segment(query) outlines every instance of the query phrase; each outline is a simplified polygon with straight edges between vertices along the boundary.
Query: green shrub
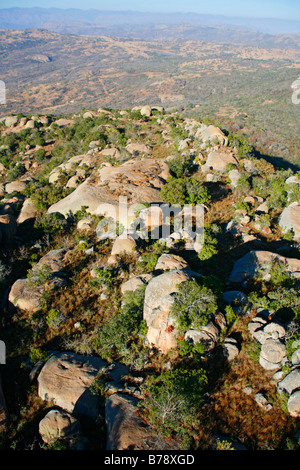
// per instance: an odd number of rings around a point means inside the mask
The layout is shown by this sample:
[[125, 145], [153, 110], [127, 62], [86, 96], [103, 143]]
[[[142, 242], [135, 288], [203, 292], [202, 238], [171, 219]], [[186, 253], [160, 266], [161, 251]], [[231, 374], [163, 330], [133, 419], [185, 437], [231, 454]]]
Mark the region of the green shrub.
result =
[[170, 249], [166, 248], [166, 243], [160, 243], [159, 241], [155, 241], [151, 247], [151, 251], [142, 255], [140, 260], [137, 265], [138, 271], [141, 272], [150, 272], [154, 270], [157, 263], [159, 257], [164, 253], [168, 253]]
[[217, 235], [218, 231], [216, 231], [214, 227], [209, 224], [206, 224], [204, 228], [204, 243], [202, 249], [198, 252], [198, 257], [202, 262], [205, 261], [209, 260], [214, 256], [218, 254], [218, 240]]
[[192, 327], [196, 329], [201, 329], [202, 326], [208, 323], [212, 316], [217, 311], [217, 297], [212, 290], [204, 286], [199, 285], [196, 281], [185, 281], [178, 286], [178, 292], [175, 294], [174, 301], [171, 307], [171, 313], [176, 320], [179, 331], [185, 331]]
[[176, 178], [180, 178], [185, 174], [188, 169], [190, 165], [190, 163], [189, 158], [185, 157], [176, 157], [169, 161], [168, 162], [168, 166], [170, 170], [176, 177]]
[[173, 371], [167, 371], [158, 376], [150, 377], [146, 382], [144, 388], [145, 398], [142, 404], [147, 419], [157, 432], [162, 435], [167, 437], [174, 436], [182, 440], [184, 447], [189, 448], [191, 444], [191, 433], [192, 429], [197, 423], [197, 415], [203, 395], [206, 389], [208, 381], [204, 370], [185, 370], [177, 369]]
[[166, 183], [161, 190], [161, 196], [164, 201], [171, 205], [180, 205], [182, 206], [186, 204], [196, 205], [197, 204], [208, 204], [210, 200], [210, 196], [207, 187], [203, 185], [201, 181], [194, 178], [176, 178], [178, 179], [173, 179]]
[[138, 335], [145, 333], [145, 325], [143, 321], [143, 309], [144, 303], [145, 287], [143, 286], [133, 292], [126, 292], [123, 298], [121, 310], [118, 314], [109, 318], [103, 325], [99, 332], [95, 341], [96, 348], [100, 353], [103, 358], [122, 357], [126, 356], [128, 353], [128, 347], [130, 350], [130, 343], [135, 340]]

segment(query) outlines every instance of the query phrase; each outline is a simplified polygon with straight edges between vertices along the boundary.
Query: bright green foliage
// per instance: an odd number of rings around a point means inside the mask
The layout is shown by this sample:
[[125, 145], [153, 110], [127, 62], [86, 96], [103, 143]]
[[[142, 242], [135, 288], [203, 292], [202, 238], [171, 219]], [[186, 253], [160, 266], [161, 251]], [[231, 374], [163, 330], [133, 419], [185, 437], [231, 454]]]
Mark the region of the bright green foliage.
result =
[[171, 205], [177, 205], [177, 204], [182, 206], [186, 204], [196, 205], [197, 204], [208, 204], [210, 200], [210, 196], [206, 186], [203, 185], [201, 181], [194, 178], [176, 178], [178, 179], [173, 179], [166, 183], [161, 190], [161, 198]]
[[204, 244], [202, 248], [198, 254], [198, 258], [202, 261], [205, 261], [211, 259], [214, 255], [218, 254], [218, 241], [214, 227], [213, 227], [209, 225], [205, 225], [204, 230], [205, 228], [204, 237]]
[[106, 288], [110, 289], [112, 286], [114, 278], [114, 273], [112, 270], [105, 268], [99, 268], [94, 270], [95, 272], [95, 277], [94, 281], [97, 285], [106, 287]]
[[217, 297], [212, 290], [204, 286], [199, 285], [196, 281], [185, 281], [179, 285], [174, 301], [171, 308], [171, 313], [175, 317], [180, 331], [184, 331], [192, 327], [199, 330], [203, 325], [207, 324], [211, 317], [217, 310]]
[[146, 253], [141, 256], [141, 260], [138, 263], [138, 270], [142, 272], [150, 272], [154, 270], [157, 263], [159, 257], [164, 253], [168, 253], [170, 249], [166, 248], [166, 247], [165, 243], [161, 243], [157, 241], [153, 243], [151, 251]]
[[185, 157], [178, 157], [174, 158], [168, 162], [168, 166], [171, 171], [176, 177], [177, 178], [181, 178], [189, 167], [190, 165], [189, 159]]
[[151, 377], [147, 380], [145, 388], [145, 399], [143, 403], [147, 417], [152, 426], [161, 434], [165, 436], [172, 436], [175, 432], [175, 435], [183, 440], [186, 446], [190, 445], [189, 438], [191, 427], [197, 422], [197, 413], [205, 390], [208, 382], [206, 374], [204, 370], [184, 370], [178, 369], [171, 371], [167, 371], [156, 377]]
[[133, 292], [127, 292], [124, 294], [121, 311], [115, 316], [109, 318], [103, 325], [95, 341], [97, 350], [103, 358], [109, 358], [121, 356], [125, 356], [132, 340], [139, 334], [145, 333], [145, 326], [143, 320], [143, 307], [144, 303], [145, 287], [143, 286]]

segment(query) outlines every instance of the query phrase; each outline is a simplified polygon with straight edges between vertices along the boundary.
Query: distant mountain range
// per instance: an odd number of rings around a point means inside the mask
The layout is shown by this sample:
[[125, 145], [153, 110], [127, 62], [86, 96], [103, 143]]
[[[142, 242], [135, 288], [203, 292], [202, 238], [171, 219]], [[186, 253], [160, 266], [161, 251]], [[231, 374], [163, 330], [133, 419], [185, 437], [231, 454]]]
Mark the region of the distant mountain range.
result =
[[0, 29], [7, 29], [45, 28], [57, 32], [73, 32], [75, 35], [78, 31], [76, 25], [80, 24], [80, 31], [84, 34], [95, 34], [104, 29], [112, 26], [115, 31], [119, 31], [121, 35], [128, 31], [129, 26], [132, 33], [139, 32], [139, 28], [143, 25], [166, 25], [171, 26], [185, 24], [195, 29], [195, 25], [203, 28], [212, 27], [242, 28], [250, 32], [257, 31], [261, 33], [274, 35], [281, 34], [300, 34], [300, 21], [296, 21], [276, 19], [246, 18], [240, 18], [228, 17], [220, 15], [206, 15], [194, 13], [152, 13], [133, 11], [108, 11], [72, 9], [40, 8], [35, 8], [16, 8], [0, 9]]

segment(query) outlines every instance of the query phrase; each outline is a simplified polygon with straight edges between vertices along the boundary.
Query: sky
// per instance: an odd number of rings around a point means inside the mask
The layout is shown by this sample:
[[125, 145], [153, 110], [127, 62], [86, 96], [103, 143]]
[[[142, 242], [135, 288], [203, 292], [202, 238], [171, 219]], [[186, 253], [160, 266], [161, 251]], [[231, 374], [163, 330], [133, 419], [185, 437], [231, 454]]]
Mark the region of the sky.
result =
[[153, 12], [193, 12], [205, 14], [218, 14], [227, 16], [242, 17], [267, 18], [276, 18], [283, 19], [300, 20], [300, 0], [205, 0], [108, 0], [72, 0], [0, 0], [0, 8], [25, 7], [41, 7], [46, 8], [53, 7], [66, 9], [70, 8], [106, 10], [129, 10]]

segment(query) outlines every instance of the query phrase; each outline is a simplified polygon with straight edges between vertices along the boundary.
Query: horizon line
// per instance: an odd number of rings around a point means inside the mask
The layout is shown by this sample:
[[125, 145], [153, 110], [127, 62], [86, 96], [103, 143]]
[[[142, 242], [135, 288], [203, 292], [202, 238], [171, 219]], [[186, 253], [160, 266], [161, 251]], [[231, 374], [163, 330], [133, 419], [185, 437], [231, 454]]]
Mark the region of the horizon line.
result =
[[209, 17], [215, 17], [227, 19], [238, 19], [261, 20], [270, 20], [292, 22], [300, 22], [300, 18], [293, 19], [291, 18], [269, 17], [247, 16], [249, 15], [244, 16], [238, 15], [239, 16], [221, 14], [209, 13], [202, 13], [194, 11], [175, 11], [171, 10], [165, 11], [150, 11], [134, 10], [130, 9], [126, 10], [120, 9], [113, 9], [83, 8], [69, 7], [69, 8], [50, 6], [51, 7], [29, 6], [10, 6], [5, 8], [0, 7], [0, 10], [25, 9], [30, 10], [28, 9], [51, 10], [67, 11], [71, 10], [88, 12], [89, 11], [105, 12], [118, 13], [130, 13], [153, 14], [190, 14]]

